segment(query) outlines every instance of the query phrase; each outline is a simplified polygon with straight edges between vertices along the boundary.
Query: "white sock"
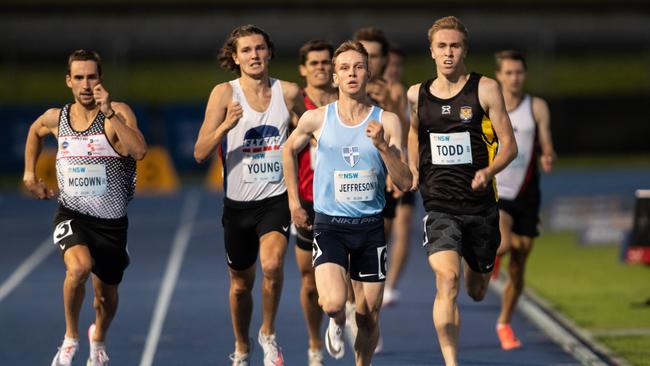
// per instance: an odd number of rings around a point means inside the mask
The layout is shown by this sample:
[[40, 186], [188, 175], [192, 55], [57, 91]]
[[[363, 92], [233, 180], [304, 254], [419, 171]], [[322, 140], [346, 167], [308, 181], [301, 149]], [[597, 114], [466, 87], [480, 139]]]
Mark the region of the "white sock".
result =
[[79, 341], [79, 339], [78, 338], [74, 338], [65, 336], [64, 339], [64, 344], [73, 344], [78, 345]]

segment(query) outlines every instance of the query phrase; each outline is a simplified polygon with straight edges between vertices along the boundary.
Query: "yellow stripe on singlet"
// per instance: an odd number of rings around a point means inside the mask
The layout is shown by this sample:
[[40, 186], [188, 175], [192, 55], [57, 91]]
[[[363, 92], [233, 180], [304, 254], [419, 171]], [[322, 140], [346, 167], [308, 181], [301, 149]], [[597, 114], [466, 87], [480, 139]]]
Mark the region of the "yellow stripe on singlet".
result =
[[[488, 155], [488, 164], [491, 164], [496, 154], [498, 146], [498, 140], [493, 128], [491, 121], [487, 115], [484, 115], [482, 121], [482, 127], [483, 141], [485, 142]], [[495, 196], [495, 201], [499, 200], [496, 181], [496, 175], [492, 181], [493, 189]]]

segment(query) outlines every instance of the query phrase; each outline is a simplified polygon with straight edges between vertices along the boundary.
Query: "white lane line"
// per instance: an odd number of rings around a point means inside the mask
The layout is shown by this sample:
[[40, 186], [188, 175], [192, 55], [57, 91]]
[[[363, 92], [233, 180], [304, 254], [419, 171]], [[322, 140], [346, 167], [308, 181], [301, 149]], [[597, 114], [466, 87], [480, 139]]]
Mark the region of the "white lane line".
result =
[[174, 239], [172, 251], [169, 256], [167, 267], [162, 283], [161, 289], [158, 296], [154, 312], [148, 333], [145, 346], [139, 366], [151, 366], [153, 362], [171, 298], [176, 285], [185, 252], [190, 240], [196, 214], [198, 210], [200, 199], [200, 193], [197, 191], [191, 191], [186, 197], [183, 208], [181, 218], [181, 222]]
[[3, 283], [0, 287], [0, 302], [2, 302], [18, 285], [56, 249], [56, 245], [52, 242], [52, 238], [48, 236], [42, 243]]

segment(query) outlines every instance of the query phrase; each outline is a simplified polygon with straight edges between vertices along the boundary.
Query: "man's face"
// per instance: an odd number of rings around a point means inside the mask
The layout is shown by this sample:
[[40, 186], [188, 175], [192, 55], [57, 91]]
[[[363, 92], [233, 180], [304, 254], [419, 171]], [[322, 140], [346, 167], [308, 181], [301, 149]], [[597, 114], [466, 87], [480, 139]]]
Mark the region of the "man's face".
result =
[[268, 65], [271, 57], [271, 53], [262, 34], [254, 34], [252, 35], [238, 38], [236, 42], [236, 51], [233, 55], [233, 59], [240, 68], [241, 74], [245, 74], [254, 77], [258, 77], [264, 75], [268, 69]]
[[514, 94], [518, 94], [522, 92], [526, 76], [526, 70], [522, 62], [518, 60], [505, 59], [501, 61], [500, 70], [496, 72], [496, 78], [500, 83], [504, 90]]
[[389, 52], [388, 59], [384, 75], [386, 79], [394, 81], [401, 82], [403, 78], [403, 67], [404, 61], [401, 55], [397, 53], [393, 52]]
[[382, 47], [381, 43], [373, 41], [369, 41], [361, 40], [360, 42], [364, 47], [368, 53], [368, 69], [370, 73], [370, 77], [373, 79], [382, 77], [382, 70], [387, 61], [386, 57], [383, 56], [382, 51]]
[[366, 83], [368, 79], [367, 63], [363, 55], [355, 50], [349, 50], [337, 55], [334, 76], [334, 81], [338, 86], [340, 90], [348, 94], [355, 94], [361, 92], [365, 93]]
[[300, 75], [305, 78], [307, 85], [320, 88], [331, 85], [332, 81], [332, 57], [329, 50], [308, 51], [305, 64], [300, 66]]
[[70, 66], [70, 74], [66, 76], [66, 84], [71, 89], [76, 102], [77, 102], [84, 106], [91, 106], [95, 104], [93, 93], [93, 88], [102, 82], [98, 71], [97, 62], [90, 60], [86, 61], [73, 61]]
[[443, 29], [434, 33], [432, 42], [431, 43], [431, 55], [435, 62], [438, 73], [442, 73], [444, 75], [450, 75], [454, 73], [459, 66], [463, 64], [466, 54], [466, 50], [464, 36], [462, 32], [452, 29]]

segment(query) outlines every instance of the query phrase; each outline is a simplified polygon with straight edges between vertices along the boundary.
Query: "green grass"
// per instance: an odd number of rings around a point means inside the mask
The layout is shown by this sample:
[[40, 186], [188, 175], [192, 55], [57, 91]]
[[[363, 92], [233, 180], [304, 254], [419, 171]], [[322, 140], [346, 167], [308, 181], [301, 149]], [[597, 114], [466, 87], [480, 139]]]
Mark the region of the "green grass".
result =
[[[528, 88], [530, 92], [547, 97], [650, 94], [650, 70], [647, 66], [650, 57], [643, 54], [617, 55], [615, 60], [598, 55], [572, 56], [559, 56], [552, 60], [538, 57], [530, 57]], [[131, 62], [127, 64], [106, 64], [104, 73], [106, 86], [117, 100], [127, 100], [131, 102], [159, 102], [206, 101], [214, 84], [235, 78], [234, 74], [219, 68], [215, 61], [176, 61]], [[5, 103], [61, 103], [71, 98], [64, 82], [65, 64], [56, 65], [28, 64], [0, 64], [0, 99]], [[408, 85], [433, 77], [435, 70], [433, 61], [425, 54], [409, 55], [406, 63], [405, 80]], [[296, 58], [286, 57], [271, 61], [271, 76], [302, 83], [297, 71]], [[493, 62], [491, 54], [469, 54], [468, 69], [477, 71], [493, 77]]]
[[587, 155], [561, 156], [554, 164], [554, 169], [565, 170], [569, 170], [579, 168], [590, 168], [595, 169], [610, 168], [650, 168], [650, 154], [630, 154], [620, 155], [610, 154], [608, 155]]
[[[529, 286], [551, 303], [554, 309], [561, 312], [573, 320], [579, 326], [589, 331], [604, 332], [630, 328], [639, 328], [650, 329], [650, 307], [638, 306], [650, 297], [650, 266], [630, 265], [619, 262], [619, 247], [614, 245], [602, 246], [578, 246], [576, 235], [569, 233], [548, 233], [541, 236], [537, 241], [527, 269], [526, 279]], [[647, 363], [650, 346], [650, 337], [632, 336], [623, 337], [602, 337], [603, 341], [615, 352], [631, 361], [644, 358], [641, 353], [645, 352]]]
[[620, 337], [601, 337], [597, 339], [611, 349], [616, 349], [620, 354], [624, 354], [627, 361], [634, 366], [650, 366], [650, 336], [624, 336]]

